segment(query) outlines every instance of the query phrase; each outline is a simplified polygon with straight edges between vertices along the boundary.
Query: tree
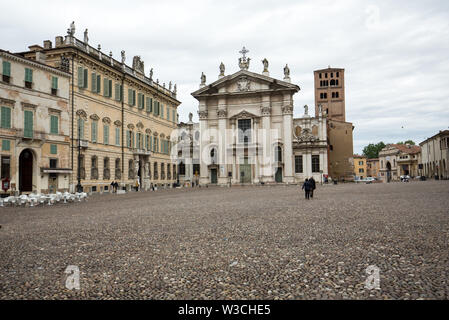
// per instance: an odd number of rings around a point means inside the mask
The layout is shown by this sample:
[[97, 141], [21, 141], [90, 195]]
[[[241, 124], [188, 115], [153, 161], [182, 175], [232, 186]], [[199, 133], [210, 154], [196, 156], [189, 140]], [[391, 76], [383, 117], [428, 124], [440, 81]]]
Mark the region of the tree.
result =
[[401, 141], [396, 144], [406, 144], [415, 145], [415, 142], [412, 140], [407, 140], [403, 142]]
[[380, 150], [381, 151], [386, 145], [382, 142], [380, 142], [376, 144], [371, 143], [363, 149], [363, 153], [368, 159], [378, 158]]

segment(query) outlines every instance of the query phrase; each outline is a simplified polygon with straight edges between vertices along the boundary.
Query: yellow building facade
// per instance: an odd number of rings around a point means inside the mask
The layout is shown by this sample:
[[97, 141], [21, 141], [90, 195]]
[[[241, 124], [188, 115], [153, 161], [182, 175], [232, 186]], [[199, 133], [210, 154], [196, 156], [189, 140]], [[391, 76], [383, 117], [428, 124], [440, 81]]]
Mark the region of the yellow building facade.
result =
[[358, 179], [365, 179], [367, 176], [367, 158], [363, 156], [357, 155], [355, 155], [353, 156], [354, 160], [354, 174], [357, 180]]
[[67, 191], [69, 187], [69, 179], [72, 173], [69, 156], [70, 152], [69, 84], [70, 74], [60, 70], [32, 60], [26, 59], [19, 55], [0, 50], [0, 109], [1, 179], [10, 179], [10, 187], [5, 193], [2, 189], [1, 193], [11, 194], [36, 192], [45, 193], [53, 193], [57, 191]]
[[126, 65], [125, 51], [122, 51], [120, 61], [113, 59], [112, 54], [105, 54], [98, 48], [90, 47], [85, 33], [84, 42], [74, 37], [74, 30], [69, 29], [67, 37], [56, 36], [54, 48], [49, 40], [44, 41], [43, 46], [31, 46], [29, 51], [22, 53], [24, 56], [72, 73], [70, 84], [70, 94], [71, 146], [70, 159], [73, 170], [70, 185], [74, 191], [80, 177], [84, 191], [100, 192], [108, 191], [112, 181], [117, 181], [122, 188], [129, 189], [137, 185], [142, 189], [148, 189], [152, 186], [171, 186], [176, 180], [176, 162], [171, 160], [170, 151], [172, 144], [170, 135], [177, 126], [178, 118], [177, 107], [181, 104], [176, 98], [176, 85], [169, 84], [168, 88], [153, 80], [151, 69], [149, 77], [145, 76], [144, 64], [138, 56], [134, 56], [132, 67]]

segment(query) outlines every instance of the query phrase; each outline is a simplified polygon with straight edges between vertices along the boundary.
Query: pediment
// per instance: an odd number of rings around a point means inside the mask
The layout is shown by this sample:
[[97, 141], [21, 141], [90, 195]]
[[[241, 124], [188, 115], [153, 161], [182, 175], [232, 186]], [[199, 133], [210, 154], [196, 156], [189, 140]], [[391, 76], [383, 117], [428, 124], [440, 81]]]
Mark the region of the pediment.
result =
[[245, 110], [242, 110], [242, 111], [229, 118], [230, 119], [242, 119], [255, 118], [259, 118], [259, 116]]
[[192, 96], [197, 97], [224, 93], [225, 94], [245, 94], [245, 93], [275, 90], [290, 90], [296, 92], [300, 90], [299, 86], [283, 81], [263, 75], [244, 70], [241, 70], [233, 74], [226, 76], [192, 93]]

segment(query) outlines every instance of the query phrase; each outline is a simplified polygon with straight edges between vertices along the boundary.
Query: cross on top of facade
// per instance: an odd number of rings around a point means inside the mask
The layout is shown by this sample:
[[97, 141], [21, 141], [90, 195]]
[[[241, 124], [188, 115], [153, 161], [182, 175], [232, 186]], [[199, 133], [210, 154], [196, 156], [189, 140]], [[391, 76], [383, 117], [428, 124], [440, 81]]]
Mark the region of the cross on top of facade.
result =
[[241, 51], [238, 52], [241, 53], [243, 55], [243, 59], [247, 58], [246, 57], [246, 53], [247, 53], [250, 51], [246, 49], [244, 45]]

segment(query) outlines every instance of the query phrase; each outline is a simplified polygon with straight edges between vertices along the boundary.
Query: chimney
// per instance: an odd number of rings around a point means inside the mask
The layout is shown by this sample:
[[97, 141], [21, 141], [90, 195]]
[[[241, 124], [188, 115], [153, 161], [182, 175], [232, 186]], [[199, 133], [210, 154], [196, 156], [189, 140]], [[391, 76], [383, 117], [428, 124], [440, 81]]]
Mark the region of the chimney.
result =
[[41, 51], [37, 51], [36, 54], [36, 61], [41, 63], [45, 64], [46, 60], [46, 54]]
[[63, 37], [61, 36], [57, 36], [55, 39], [55, 48], [62, 46], [63, 42]]
[[44, 48], [45, 49], [52, 49], [52, 42], [50, 40], [46, 40], [43, 42]]
[[40, 46], [38, 45], [37, 45], [32, 45], [28, 47], [31, 52], [40, 51], [44, 49]]

